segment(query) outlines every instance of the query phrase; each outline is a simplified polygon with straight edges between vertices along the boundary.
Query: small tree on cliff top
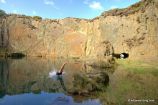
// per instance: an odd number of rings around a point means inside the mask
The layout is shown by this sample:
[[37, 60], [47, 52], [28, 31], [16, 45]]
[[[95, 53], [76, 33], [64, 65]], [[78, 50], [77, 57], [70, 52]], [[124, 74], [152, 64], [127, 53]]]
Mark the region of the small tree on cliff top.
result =
[[35, 16], [32, 18], [38, 21], [41, 21], [42, 19], [43, 18], [39, 16]]
[[4, 11], [0, 9], [0, 16], [5, 16], [6, 15], [5, 11]]

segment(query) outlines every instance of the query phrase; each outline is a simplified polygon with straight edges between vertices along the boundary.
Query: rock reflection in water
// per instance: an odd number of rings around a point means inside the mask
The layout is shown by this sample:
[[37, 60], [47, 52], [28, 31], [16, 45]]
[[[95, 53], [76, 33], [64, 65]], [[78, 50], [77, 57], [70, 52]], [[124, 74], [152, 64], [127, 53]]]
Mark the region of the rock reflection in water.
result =
[[108, 84], [109, 84], [109, 77], [106, 72], [101, 72], [98, 74], [75, 74], [74, 77], [73, 83], [73, 87], [70, 91], [70, 93], [80, 95], [89, 95], [93, 93], [94, 92], [99, 91], [103, 91]]
[[66, 86], [65, 88], [64, 82], [62, 76], [57, 76], [57, 80], [59, 80], [63, 90], [66, 91], [67, 91]]
[[[61, 76], [57, 76], [57, 78], [55, 79], [49, 77], [49, 73], [53, 70], [58, 70], [65, 61], [56, 61], [45, 59], [39, 59], [35, 58], [37, 59], [28, 59], [10, 60], [6, 60], [0, 61], [0, 93], [2, 100], [6, 99], [7, 95], [14, 95], [10, 97], [13, 97], [18, 94], [24, 95], [22, 94], [26, 93], [30, 93], [28, 95], [31, 93], [42, 95], [44, 91], [44, 93], [55, 94], [64, 93], [68, 95], [72, 95], [74, 97], [73, 95], [89, 95], [94, 92], [97, 91], [102, 91], [104, 86], [105, 88], [108, 84], [109, 80], [108, 74], [105, 72], [98, 71], [98, 70], [84, 64], [85, 63], [79, 62], [77, 63], [73, 62], [69, 62], [65, 68], [64, 70], [65, 74]], [[82, 96], [83, 100], [81, 100], [75, 97], [75, 101], [80, 100], [81, 103], [84, 99]]]
[[[70, 94], [77, 95], [89, 95], [93, 93], [94, 92], [99, 91], [103, 91], [105, 88], [109, 83], [109, 77], [108, 75], [105, 71], [101, 71], [97, 70], [96, 72], [96, 69], [92, 69], [91, 67], [88, 67], [84, 64], [83, 65], [84, 68], [80, 72], [71, 74], [66, 74], [66, 77], [64, 73], [64, 75], [57, 76], [59, 75], [55, 75], [55, 72], [51, 72], [51, 74], [54, 74], [51, 78], [54, 80], [59, 81], [63, 90], [66, 92]], [[69, 83], [66, 87], [65, 84], [63, 80], [63, 78], [68, 79], [70, 80], [67, 80]], [[64, 71], [67, 72], [67, 70]], [[68, 89], [65, 88], [68, 87]], [[90, 69], [89, 71], [88, 68]], [[84, 69], [85, 67], [86, 69]], [[50, 76], [50, 73], [49, 74]], [[66, 80], [65, 81], [66, 83]]]

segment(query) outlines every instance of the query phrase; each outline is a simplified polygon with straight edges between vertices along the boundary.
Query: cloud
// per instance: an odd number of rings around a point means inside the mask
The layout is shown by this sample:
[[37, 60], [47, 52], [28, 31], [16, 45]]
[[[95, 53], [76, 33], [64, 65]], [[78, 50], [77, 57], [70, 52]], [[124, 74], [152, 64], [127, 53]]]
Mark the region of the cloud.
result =
[[0, 4], [1, 3], [5, 4], [6, 2], [6, 0], [0, 0]]
[[91, 8], [97, 10], [102, 10], [103, 8], [100, 2], [88, 0], [84, 0], [84, 2], [83, 3], [87, 5]]
[[44, 0], [44, 4], [49, 5], [55, 6], [54, 5], [54, 1], [50, 0]]
[[96, 10], [102, 10], [103, 8], [100, 2], [92, 1], [94, 2], [89, 3], [89, 7]]
[[60, 8], [56, 6], [53, 0], [44, 0], [44, 4], [46, 5], [50, 5], [51, 6], [57, 10], [61, 9]]

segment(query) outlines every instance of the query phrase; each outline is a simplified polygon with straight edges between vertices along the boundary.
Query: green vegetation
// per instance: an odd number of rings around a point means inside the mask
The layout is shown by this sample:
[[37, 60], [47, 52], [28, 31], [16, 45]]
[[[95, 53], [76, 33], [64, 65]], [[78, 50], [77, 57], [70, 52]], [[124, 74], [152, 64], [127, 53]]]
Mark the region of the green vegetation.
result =
[[33, 19], [37, 21], [41, 21], [42, 19], [42, 17], [38, 16], [34, 16]]
[[100, 97], [103, 102], [104, 103], [108, 103], [108, 105], [148, 105], [153, 105], [153, 103], [137, 102], [138, 103], [128, 102], [128, 99], [151, 99], [156, 100], [158, 95], [157, 96], [158, 92], [157, 88], [158, 86], [157, 82], [158, 80], [158, 69], [156, 61], [155, 63], [148, 61], [149, 62], [139, 61], [122, 60], [122, 59], [120, 60], [116, 60], [119, 66], [118, 67], [115, 71], [115, 75], [114, 73], [113, 76], [111, 80], [111, 82], [105, 92], [98, 92], [98, 97]]
[[4, 11], [0, 9], [0, 17], [3, 16], [7, 15], [6, 14], [5, 11]]
[[158, 76], [158, 67], [156, 66], [157, 64], [150, 63], [146, 63], [142, 61], [131, 61], [121, 60], [117, 60], [117, 63], [122, 66], [129, 71], [133, 73], [144, 74], [148, 74], [148, 73], [152, 74], [156, 76]]

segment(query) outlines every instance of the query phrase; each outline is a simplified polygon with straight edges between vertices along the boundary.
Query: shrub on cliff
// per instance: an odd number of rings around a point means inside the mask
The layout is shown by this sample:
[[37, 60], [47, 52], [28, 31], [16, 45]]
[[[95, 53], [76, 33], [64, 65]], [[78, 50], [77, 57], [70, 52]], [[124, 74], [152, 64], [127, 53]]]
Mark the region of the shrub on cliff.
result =
[[42, 17], [38, 16], [34, 16], [33, 19], [39, 21], [43, 20], [42, 19]]
[[7, 15], [6, 14], [5, 11], [4, 11], [0, 9], [0, 17], [3, 16]]

